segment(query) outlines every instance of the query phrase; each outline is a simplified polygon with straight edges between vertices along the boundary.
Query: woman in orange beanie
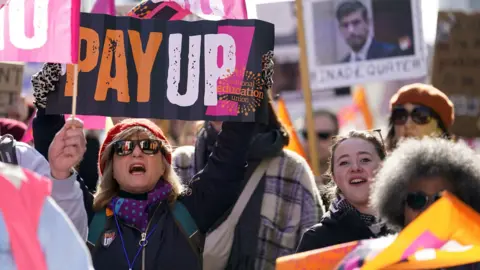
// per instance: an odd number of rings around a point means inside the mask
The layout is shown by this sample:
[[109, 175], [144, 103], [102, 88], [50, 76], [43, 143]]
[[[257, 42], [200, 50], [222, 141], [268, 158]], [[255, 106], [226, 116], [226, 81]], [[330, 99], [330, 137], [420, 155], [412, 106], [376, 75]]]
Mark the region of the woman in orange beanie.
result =
[[420, 138], [425, 136], [442, 137], [450, 139], [451, 137], [449, 129], [454, 123], [454, 108], [453, 104], [445, 94], [435, 87], [425, 84], [417, 83], [404, 86], [394, 95], [390, 101], [389, 131], [386, 139], [387, 145], [387, 150], [391, 151], [396, 148], [398, 142], [403, 139], [411, 137], [416, 138]]

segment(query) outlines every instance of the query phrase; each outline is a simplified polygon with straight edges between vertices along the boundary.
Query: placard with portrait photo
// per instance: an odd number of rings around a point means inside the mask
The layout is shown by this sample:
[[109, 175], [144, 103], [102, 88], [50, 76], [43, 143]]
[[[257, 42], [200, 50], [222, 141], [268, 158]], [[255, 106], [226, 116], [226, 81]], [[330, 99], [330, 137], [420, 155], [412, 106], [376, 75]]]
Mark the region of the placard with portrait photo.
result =
[[368, 82], [416, 78], [426, 75], [427, 70], [426, 53], [421, 24], [421, 12], [420, 1], [414, 0], [303, 0], [307, 49], [311, 84], [312, 89], [321, 89], [345, 86]]

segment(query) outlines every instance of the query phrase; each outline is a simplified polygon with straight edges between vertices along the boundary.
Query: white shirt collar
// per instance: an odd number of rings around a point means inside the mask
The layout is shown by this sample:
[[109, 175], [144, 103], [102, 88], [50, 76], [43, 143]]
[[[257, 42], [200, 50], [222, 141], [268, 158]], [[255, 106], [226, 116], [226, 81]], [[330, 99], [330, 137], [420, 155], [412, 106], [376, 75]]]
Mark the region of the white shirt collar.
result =
[[367, 57], [368, 51], [372, 43], [373, 37], [369, 35], [369, 36], [363, 47], [357, 52], [351, 51], [350, 54], [350, 62], [356, 62], [357, 57], [361, 61], [363, 61], [367, 59]]

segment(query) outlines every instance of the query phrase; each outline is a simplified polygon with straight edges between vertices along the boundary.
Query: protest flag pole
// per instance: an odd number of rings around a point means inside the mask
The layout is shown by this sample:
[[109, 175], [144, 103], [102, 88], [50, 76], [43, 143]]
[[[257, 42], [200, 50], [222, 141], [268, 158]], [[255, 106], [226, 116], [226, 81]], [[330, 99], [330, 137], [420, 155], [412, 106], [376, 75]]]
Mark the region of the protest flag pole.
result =
[[74, 119], [76, 115], [77, 99], [78, 88], [77, 90], [78, 82], [78, 64], [74, 64], [73, 84], [73, 88], [72, 105], [72, 109], [71, 118]]
[[303, 0], [296, 0], [297, 28], [298, 39], [300, 52], [300, 56], [299, 63], [301, 79], [301, 84], [303, 91], [305, 105], [306, 125], [308, 137], [309, 138], [308, 143], [310, 163], [312, 169], [315, 176], [320, 176], [318, 156], [316, 145], [314, 125], [312, 102], [311, 86], [310, 81], [308, 66], [307, 51], [304, 22], [303, 9]]
[[[79, 51], [75, 51], [76, 61], [72, 64], [74, 64], [73, 78], [72, 101], [72, 109], [71, 118], [74, 119], [76, 115], [77, 104], [78, 88], [78, 66], [79, 62], [78, 61], [80, 57], [80, 47], [81, 43], [79, 39], [80, 39], [80, 30], [78, 30], [77, 35], [76, 45], [78, 45], [79, 46], [75, 48]], [[77, 23], [80, 29], [80, 18], [81, 0], [77, 0], [73, 3], [78, 7], [79, 13], [77, 19]]]

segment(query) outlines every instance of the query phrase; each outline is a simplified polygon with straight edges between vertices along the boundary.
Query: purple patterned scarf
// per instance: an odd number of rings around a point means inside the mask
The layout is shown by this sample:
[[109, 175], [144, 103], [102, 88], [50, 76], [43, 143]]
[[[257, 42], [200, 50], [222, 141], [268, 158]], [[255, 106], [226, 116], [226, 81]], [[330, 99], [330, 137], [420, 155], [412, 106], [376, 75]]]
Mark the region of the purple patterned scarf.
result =
[[[111, 200], [108, 207], [112, 210], [117, 217], [127, 224], [133, 226], [143, 232], [145, 231], [149, 220], [148, 214], [151, 206], [166, 199], [172, 190], [171, 184], [161, 178], [158, 182], [153, 190], [147, 193], [141, 198], [143, 196], [128, 196], [127, 192], [122, 192]], [[121, 194], [125, 193], [125, 195]]]

